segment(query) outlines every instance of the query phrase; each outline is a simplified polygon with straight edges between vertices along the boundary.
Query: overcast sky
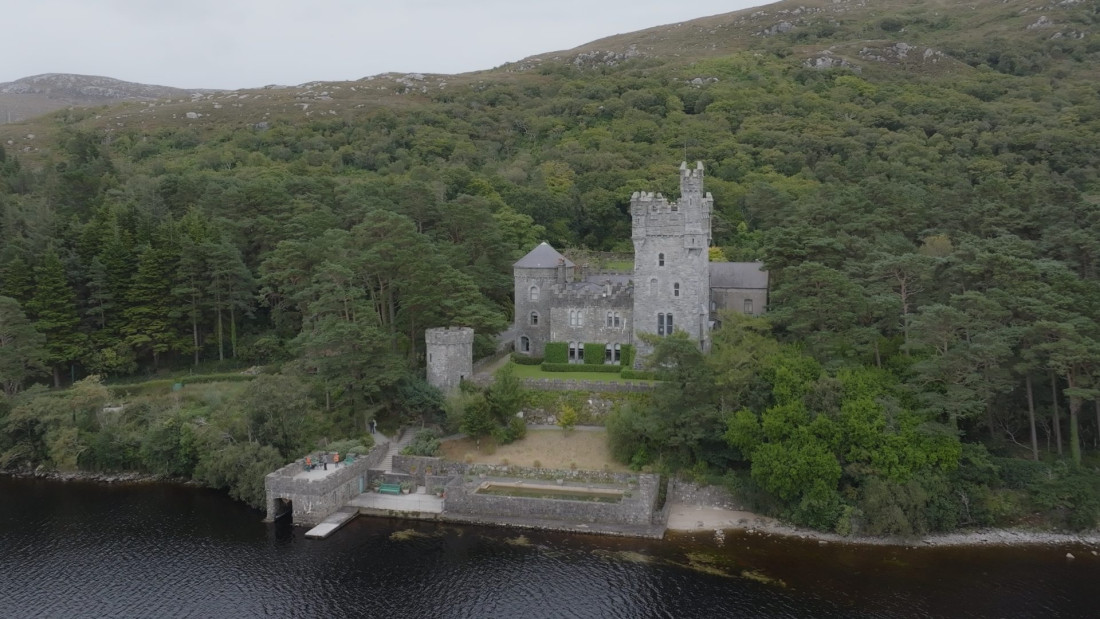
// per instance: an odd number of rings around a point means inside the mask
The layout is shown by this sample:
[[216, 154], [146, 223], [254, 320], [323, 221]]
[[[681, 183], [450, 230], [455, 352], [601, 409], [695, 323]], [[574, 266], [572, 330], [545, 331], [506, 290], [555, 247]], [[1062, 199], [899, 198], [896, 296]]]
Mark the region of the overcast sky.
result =
[[4, 27], [0, 42], [0, 83], [42, 73], [72, 73], [107, 76], [129, 81], [187, 88], [241, 88], [277, 84], [293, 85], [315, 80], [351, 80], [386, 72], [456, 73], [493, 67], [539, 53], [568, 49], [598, 38], [765, 4], [766, 0], [695, 0], [688, 2], [645, 0], [556, 0], [548, 3], [523, 0], [120, 0], [13, 0], [0, 9]]

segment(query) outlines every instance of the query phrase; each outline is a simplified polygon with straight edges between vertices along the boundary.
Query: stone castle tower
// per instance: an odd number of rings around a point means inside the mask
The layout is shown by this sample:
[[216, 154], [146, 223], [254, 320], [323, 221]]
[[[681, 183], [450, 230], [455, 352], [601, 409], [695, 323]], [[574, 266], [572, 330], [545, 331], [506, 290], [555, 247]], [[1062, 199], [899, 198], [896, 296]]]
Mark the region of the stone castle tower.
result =
[[473, 344], [474, 332], [472, 328], [458, 327], [427, 329], [425, 333], [427, 361], [427, 382], [445, 392], [455, 391], [462, 380], [471, 377], [473, 373]]
[[[634, 332], [668, 335], [675, 329], [683, 329], [706, 351], [709, 347], [710, 274], [709, 255], [713, 201], [711, 194], [703, 192], [704, 168], [700, 161], [692, 170], [685, 161], [680, 167], [680, 201], [670, 202], [660, 194], [636, 192], [631, 199], [632, 239], [635, 250], [634, 271]], [[648, 348], [635, 336], [641, 354], [648, 352]]]

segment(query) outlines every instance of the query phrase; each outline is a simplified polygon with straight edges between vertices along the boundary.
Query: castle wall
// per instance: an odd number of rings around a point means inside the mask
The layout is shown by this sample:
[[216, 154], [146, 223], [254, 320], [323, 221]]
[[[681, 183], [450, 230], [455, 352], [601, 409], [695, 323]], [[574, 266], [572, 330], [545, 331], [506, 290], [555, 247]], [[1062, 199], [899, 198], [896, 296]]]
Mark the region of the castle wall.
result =
[[[760, 315], [765, 312], [767, 301], [767, 290], [757, 289], [734, 289], [712, 288], [711, 292], [712, 310], [712, 316], [723, 310], [729, 310], [740, 313], [749, 313], [753, 315]], [[752, 312], [745, 312], [745, 300], [752, 301]]]

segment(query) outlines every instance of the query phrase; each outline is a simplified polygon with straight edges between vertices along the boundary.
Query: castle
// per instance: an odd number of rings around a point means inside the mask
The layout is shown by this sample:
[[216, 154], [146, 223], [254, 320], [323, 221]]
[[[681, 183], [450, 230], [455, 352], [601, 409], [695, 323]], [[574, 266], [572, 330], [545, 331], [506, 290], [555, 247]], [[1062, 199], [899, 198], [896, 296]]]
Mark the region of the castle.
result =
[[633, 346], [641, 359], [649, 352], [649, 346], [638, 336], [643, 332], [667, 337], [676, 329], [685, 330], [704, 351], [710, 347], [710, 331], [720, 310], [728, 309], [749, 314], [761, 314], [767, 303], [768, 275], [759, 262], [709, 262], [713, 197], [703, 189], [704, 170], [701, 162], [692, 170], [685, 161], [680, 167], [680, 200], [672, 203], [660, 194], [637, 192], [631, 198], [632, 240], [635, 249], [633, 274], [590, 274], [585, 267], [579, 268], [544, 241], [513, 265], [515, 289], [515, 352], [541, 358], [548, 342], [567, 342], [569, 363], [583, 363], [585, 345], [602, 344], [605, 363], [620, 364], [624, 344]]

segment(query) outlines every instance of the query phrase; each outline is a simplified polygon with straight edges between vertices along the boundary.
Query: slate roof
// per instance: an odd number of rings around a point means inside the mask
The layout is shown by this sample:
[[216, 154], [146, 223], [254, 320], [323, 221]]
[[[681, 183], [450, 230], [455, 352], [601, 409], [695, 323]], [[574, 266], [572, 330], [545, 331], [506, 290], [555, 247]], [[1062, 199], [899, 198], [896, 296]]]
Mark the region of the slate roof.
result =
[[576, 266], [572, 262], [565, 258], [551, 246], [547, 242], [543, 242], [513, 265], [514, 268], [556, 268], [561, 260], [565, 260], [565, 267], [571, 267]]
[[710, 269], [710, 288], [741, 289], [768, 289], [768, 271], [762, 270], [763, 264], [760, 262], [713, 262], [708, 264]]

